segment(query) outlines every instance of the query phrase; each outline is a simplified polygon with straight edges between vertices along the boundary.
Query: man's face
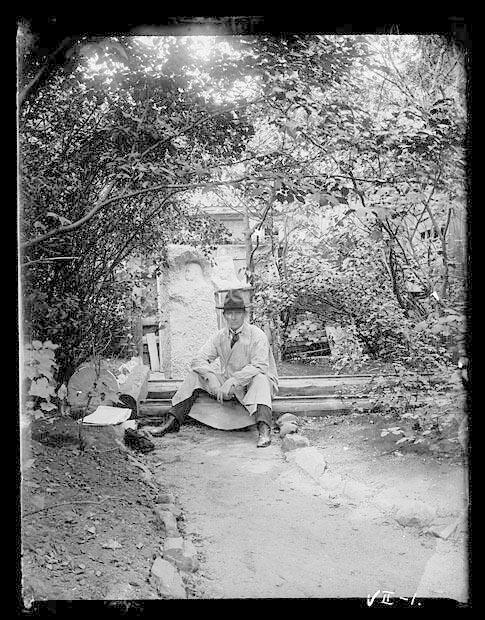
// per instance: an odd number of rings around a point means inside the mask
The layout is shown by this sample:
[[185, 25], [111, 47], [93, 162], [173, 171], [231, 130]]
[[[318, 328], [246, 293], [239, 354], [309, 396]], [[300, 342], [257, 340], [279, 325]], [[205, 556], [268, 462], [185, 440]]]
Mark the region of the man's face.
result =
[[235, 331], [241, 327], [244, 321], [245, 315], [246, 314], [244, 310], [230, 310], [223, 313], [223, 314], [229, 328]]

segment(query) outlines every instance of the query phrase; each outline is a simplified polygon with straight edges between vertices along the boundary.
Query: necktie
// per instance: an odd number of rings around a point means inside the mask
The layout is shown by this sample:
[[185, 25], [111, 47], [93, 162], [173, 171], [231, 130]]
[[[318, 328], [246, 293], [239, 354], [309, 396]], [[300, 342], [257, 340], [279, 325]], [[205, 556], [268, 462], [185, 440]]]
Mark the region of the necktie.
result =
[[239, 338], [239, 333], [233, 332], [232, 335], [231, 344], [230, 342], [231, 350], [235, 343]]

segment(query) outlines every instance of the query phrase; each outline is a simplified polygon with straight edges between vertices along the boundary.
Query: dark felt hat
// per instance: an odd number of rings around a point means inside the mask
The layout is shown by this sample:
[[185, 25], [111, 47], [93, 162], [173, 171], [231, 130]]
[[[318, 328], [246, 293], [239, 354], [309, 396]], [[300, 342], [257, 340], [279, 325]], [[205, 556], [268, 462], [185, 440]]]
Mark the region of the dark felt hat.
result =
[[229, 290], [226, 295], [223, 306], [216, 306], [216, 308], [225, 310], [246, 310], [247, 307], [242, 294], [240, 290]]

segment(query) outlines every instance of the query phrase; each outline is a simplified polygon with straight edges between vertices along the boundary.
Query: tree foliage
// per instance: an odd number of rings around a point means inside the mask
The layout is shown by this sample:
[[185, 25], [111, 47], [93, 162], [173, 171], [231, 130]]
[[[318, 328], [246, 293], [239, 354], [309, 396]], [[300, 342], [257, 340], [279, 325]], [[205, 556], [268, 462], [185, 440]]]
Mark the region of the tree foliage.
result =
[[[26, 317], [32, 336], [61, 343], [62, 368], [69, 368], [93, 347], [110, 346], [122, 334], [134, 279], [127, 262], [132, 256], [162, 256], [167, 243], [184, 241], [209, 247], [228, 237], [197, 207], [200, 196], [220, 195], [239, 207], [252, 224], [247, 231], [247, 270], [255, 289], [258, 319], [270, 318], [281, 331], [284, 341], [305, 331], [298, 328], [299, 315], [306, 312], [309, 342], [329, 324], [346, 325], [367, 355], [436, 367], [446, 351], [445, 340], [462, 332], [463, 272], [450, 244], [452, 223], [465, 216], [464, 141], [466, 122], [463, 64], [459, 51], [439, 37], [292, 36], [212, 38], [209, 45], [182, 37], [146, 38], [132, 37], [76, 38], [68, 65], [56, 67], [26, 95], [20, 112], [22, 224]], [[253, 232], [267, 227], [277, 274], [256, 274]], [[26, 56], [25, 85], [39, 74], [39, 65]]]

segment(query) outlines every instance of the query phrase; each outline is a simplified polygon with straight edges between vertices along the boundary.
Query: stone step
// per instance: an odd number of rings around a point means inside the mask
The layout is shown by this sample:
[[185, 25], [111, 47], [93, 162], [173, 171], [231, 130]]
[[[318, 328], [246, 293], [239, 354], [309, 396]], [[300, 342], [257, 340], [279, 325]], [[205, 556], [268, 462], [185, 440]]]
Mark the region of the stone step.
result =
[[[304, 416], [314, 416], [327, 415], [331, 413], [336, 413], [349, 412], [356, 407], [364, 411], [372, 409], [373, 405], [372, 399], [362, 396], [344, 398], [333, 395], [316, 395], [312, 396], [295, 396], [275, 397], [273, 400], [273, 411], [276, 413], [284, 413], [288, 412]], [[154, 399], [149, 398], [140, 405], [139, 412], [140, 418], [149, 417], [157, 417], [162, 415], [168, 411], [171, 405], [171, 400], [158, 398]]]
[[[299, 377], [293, 376], [284, 376], [279, 378], [279, 388], [278, 397], [295, 396], [308, 396], [331, 395], [348, 394], [357, 388], [364, 390], [376, 382], [378, 376], [370, 374], [362, 374], [360, 375], [327, 375]], [[182, 382], [182, 379], [162, 380], [152, 377], [160, 373], [152, 373], [148, 385], [148, 398], [153, 399], [158, 398], [167, 399], [172, 397]], [[398, 379], [398, 375], [379, 375], [380, 380], [384, 380], [386, 384], [393, 385]]]

